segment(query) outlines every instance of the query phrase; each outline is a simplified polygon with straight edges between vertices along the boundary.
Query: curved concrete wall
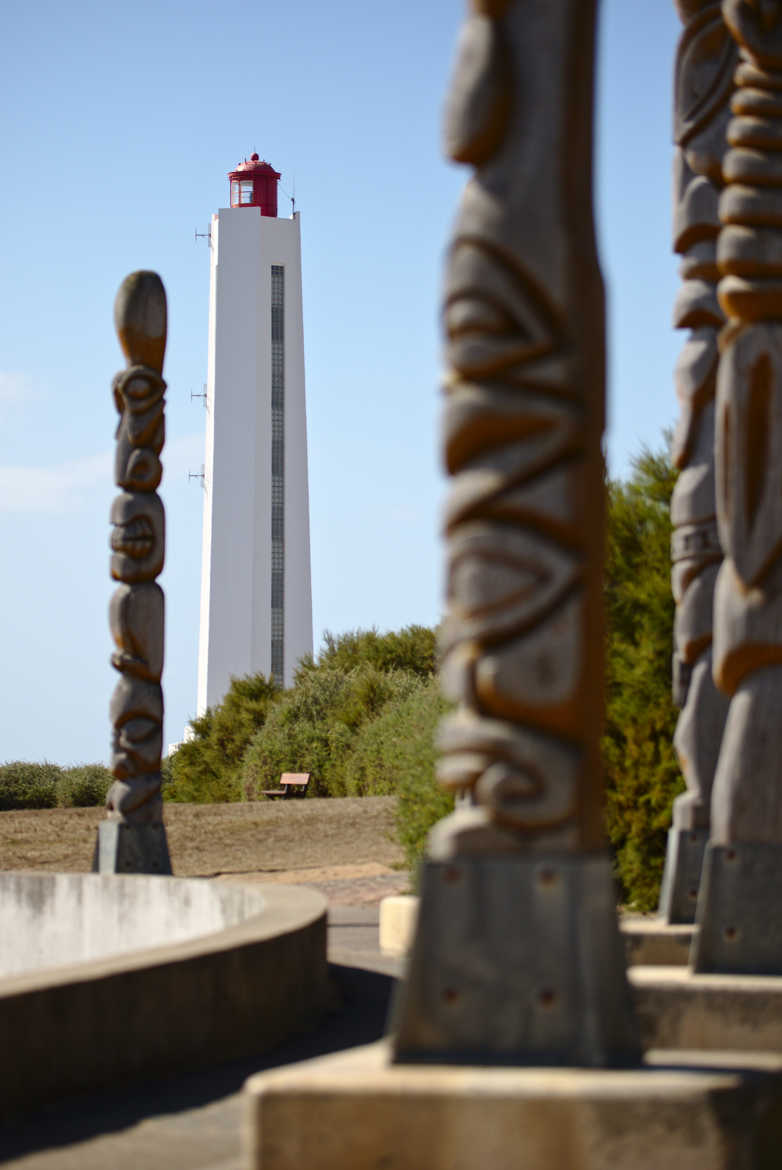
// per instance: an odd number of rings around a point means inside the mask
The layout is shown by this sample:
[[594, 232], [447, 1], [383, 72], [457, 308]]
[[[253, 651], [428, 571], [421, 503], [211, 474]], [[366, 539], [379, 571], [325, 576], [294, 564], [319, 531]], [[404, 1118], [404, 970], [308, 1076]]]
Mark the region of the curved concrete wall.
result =
[[[261, 1053], [314, 1023], [327, 1002], [326, 903], [319, 893], [299, 887], [222, 885], [201, 880], [136, 876], [8, 874], [0, 875], [2, 950], [8, 955], [5, 913], [13, 917], [15, 942], [28, 957], [45, 948], [48, 931], [64, 954], [99, 945], [101, 920], [112, 954], [0, 977], [0, 1031], [5, 1055], [0, 1063], [0, 1116], [74, 1091], [134, 1076], [149, 1075]], [[162, 942], [166, 930], [182, 930], [186, 921], [191, 938]], [[125, 933], [111, 923], [123, 915], [135, 925]], [[147, 940], [144, 949], [125, 949], [131, 936]], [[90, 940], [66, 942], [69, 930]], [[143, 930], [145, 920], [155, 934], [155, 946]]]
[[260, 886], [228, 886], [206, 881], [135, 875], [100, 875], [8, 872], [0, 874], [0, 976], [74, 963], [186, 940], [234, 925], [266, 909], [266, 900]]

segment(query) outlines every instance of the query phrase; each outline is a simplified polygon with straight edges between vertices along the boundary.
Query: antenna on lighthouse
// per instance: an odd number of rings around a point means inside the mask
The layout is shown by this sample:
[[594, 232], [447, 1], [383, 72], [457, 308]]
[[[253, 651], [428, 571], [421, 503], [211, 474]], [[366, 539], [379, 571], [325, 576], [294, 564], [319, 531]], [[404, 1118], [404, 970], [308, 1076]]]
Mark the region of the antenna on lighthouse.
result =
[[295, 191], [295, 177], [292, 183], [292, 191], [289, 193], [280, 183], [280, 186], [286, 196], [290, 199], [291, 205], [291, 218], [295, 217], [295, 206], [296, 202]]

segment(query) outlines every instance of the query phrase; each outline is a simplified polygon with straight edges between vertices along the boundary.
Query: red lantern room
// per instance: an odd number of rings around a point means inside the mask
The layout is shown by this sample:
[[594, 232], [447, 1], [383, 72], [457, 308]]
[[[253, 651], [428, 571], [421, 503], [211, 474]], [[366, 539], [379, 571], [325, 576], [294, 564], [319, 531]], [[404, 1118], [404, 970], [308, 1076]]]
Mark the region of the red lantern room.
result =
[[281, 176], [265, 161], [259, 160], [258, 153], [253, 153], [250, 158], [239, 164], [236, 169], [229, 173], [230, 185], [230, 207], [259, 207], [262, 216], [277, 217], [277, 184]]

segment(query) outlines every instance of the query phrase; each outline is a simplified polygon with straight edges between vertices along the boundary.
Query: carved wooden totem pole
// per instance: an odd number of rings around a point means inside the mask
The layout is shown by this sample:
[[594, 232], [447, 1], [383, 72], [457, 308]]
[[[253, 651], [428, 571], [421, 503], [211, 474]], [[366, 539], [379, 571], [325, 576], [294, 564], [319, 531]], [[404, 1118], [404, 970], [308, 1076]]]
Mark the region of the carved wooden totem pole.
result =
[[700, 927], [692, 958], [698, 971], [782, 973], [782, 923], [779, 905], [782, 864], [782, 8], [781, 0], [725, 0], [723, 18], [741, 48], [724, 165], [726, 188], [720, 199], [719, 299], [728, 321], [722, 334], [717, 393], [717, 501], [720, 536], [725, 555], [715, 594], [714, 679], [731, 700], [713, 791], [711, 842], [707, 850], [698, 916]]
[[407, 982], [395, 1010], [395, 1061], [429, 1060], [600, 1065], [633, 1063], [639, 1055], [617, 927], [610, 863], [603, 845], [599, 740], [603, 715], [603, 621], [601, 603], [604, 533], [604, 483], [600, 444], [604, 421], [603, 288], [595, 250], [591, 203], [593, 52], [596, 0], [474, 0], [462, 37], [445, 120], [450, 156], [475, 168], [462, 200], [447, 261], [444, 313], [448, 373], [444, 425], [445, 460], [452, 478], [446, 513], [449, 610], [443, 637], [443, 685], [461, 708], [441, 729], [439, 779], [462, 798], [458, 810], [434, 828], [422, 877], [419, 922]]
[[672, 497], [672, 586], [677, 607], [674, 658], [674, 699], [681, 708], [674, 743], [688, 790], [675, 801], [660, 903], [660, 912], [668, 922], [694, 922], [703, 856], [709, 831], [711, 794], [728, 703], [712, 679], [712, 639], [714, 587], [722, 556], [717, 529], [714, 478], [714, 406], [718, 361], [718, 333], [725, 321], [717, 300], [717, 239], [719, 232], [718, 198], [723, 185], [722, 164], [737, 51], [723, 20], [719, 0], [675, 0], [685, 27], [679, 43], [675, 73], [674, 249], [682, 257], [681, 274], [683, 281], [674, 310], [674, 326], [690, 330], [675, 371], [680, 411], [672, 458], [681, 472]]
[[100, 825], [93, 868], [100, 872], [171, 873], [171, 867], [162, 816], [161, 775], [163, 700], [161, 684], [164, 644], [164, 594], [156, 579], [163, 567], [165, 547], [164, 506], [156, 491], [162, 476], [160, 455], [164, 442], [164, 383], [162, 372], [167, 330], [166, 296], [161, 280], [154, 272], [140, 271], [125, 278], [115, 301], [115, 326], [129, 366], [114, 379], [113, 392], [120, 419], [116, 435], [115, 480], [121, 491], [111, 506], [111, 577], [120, 583], [110, 601], [110, 628], [116, 647], [111, 663], [121, 673], [109, 706], [113, 732], [111, 770], [115, 778], [107, 796], [107, 820]]

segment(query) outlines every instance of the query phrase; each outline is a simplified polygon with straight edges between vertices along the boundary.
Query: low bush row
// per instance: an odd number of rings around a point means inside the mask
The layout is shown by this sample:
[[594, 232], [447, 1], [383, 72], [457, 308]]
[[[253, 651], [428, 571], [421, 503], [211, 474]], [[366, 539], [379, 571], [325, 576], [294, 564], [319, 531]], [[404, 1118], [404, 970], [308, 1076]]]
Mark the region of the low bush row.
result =
[[32, 763], [17, 761], [0, 765], [0, 811], [19, 809], [41, 809], [59, 807], [83, 807], [103, 805], [112, 777], [107, 768], [100, 764], [90, 764], [64, 768], [52, 763]]

